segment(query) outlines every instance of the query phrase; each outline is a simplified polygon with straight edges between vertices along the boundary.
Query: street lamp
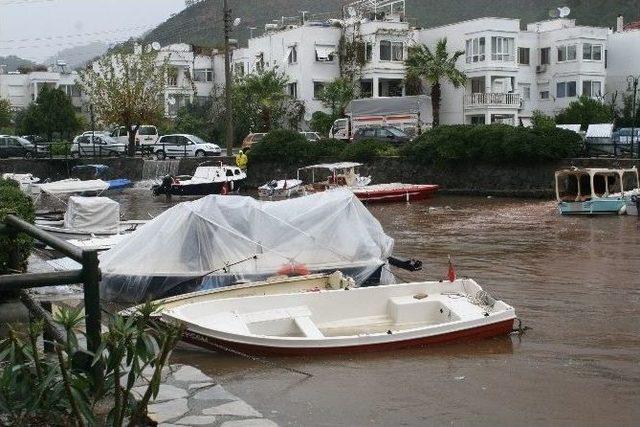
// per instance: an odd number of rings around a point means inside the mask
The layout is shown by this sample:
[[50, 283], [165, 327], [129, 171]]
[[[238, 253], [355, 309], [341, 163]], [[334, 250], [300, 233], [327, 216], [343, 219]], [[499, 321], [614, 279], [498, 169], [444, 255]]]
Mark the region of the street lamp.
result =
[[228, 5], [228, 0], [223, 0], [224, 37], [225, 67], [225, 112], [226, 130], [225, 135], [227, 156], [232, 156], [233, 152], [233, 142], [234, 138], [232, 106], [232, 77], [230, 59], [230, 45], [229, 40], [233, 27], [237, 27], [240, 23], [240, 18], [236, 18], [232, 23], [231, 10]]
[[[632, 158], [634, 155], [634, 145], [636, 122], [636, 99], [638, 87], [640, 80], [640, 75], [634, 76], [630, 74], [627, 78], [628, 87], [627, 90], [632, 92], [632, 112], [631, 110], [632, 118], [631, 145], [631, 152]], [[640, 154], [640, 148], [639, 150], [639, 156]], [[640, 141], [639, 144], [640, 147]]]

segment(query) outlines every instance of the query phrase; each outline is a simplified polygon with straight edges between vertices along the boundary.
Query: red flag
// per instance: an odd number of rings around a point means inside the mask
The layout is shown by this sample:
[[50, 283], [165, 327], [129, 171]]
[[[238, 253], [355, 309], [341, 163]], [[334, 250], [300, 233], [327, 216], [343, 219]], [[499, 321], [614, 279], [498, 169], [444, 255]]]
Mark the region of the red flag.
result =
[[448, 279], [450, 282], [454, 282], [456, 279], [456, 272], [452, 261], [450, 255], [448, 258], [448, 264], [449, 262], [448, 269]]

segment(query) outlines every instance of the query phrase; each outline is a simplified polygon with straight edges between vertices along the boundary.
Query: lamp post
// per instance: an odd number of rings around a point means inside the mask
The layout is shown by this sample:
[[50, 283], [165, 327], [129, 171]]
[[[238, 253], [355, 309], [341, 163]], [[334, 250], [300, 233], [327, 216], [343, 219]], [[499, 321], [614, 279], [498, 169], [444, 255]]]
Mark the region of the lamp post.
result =
[[[637, 117], [636, 108], [636, 101], [637, 91], [640, 80], [640, 75], [634, 76], [630, 74], [627, 78], [628, 86], [628, 91], [632, 91], [632, 112], [631, 110], [632, 118], [631, 145], [631, 152], [632, 158], [634, 155], [634, 145], [636, 122], [636, 115]], [[639, 143], [639, 149], [640, 147], [640, 141]], [[639, 151], [639, 156], [640, 154], [640, 148]]]
[[229, 37], [232, 30], [231, 11], [228, 6], [228, 0], [223, 0], [224, 39], [225, 63], [225, 108], [226, 130], [225, 134], [226, 146], [226, 152], [227, 156], [232, 156], [233, 152], [234, 131], [233, 126], [232, 99], [232, 77], [230, 59], [230, 48]]

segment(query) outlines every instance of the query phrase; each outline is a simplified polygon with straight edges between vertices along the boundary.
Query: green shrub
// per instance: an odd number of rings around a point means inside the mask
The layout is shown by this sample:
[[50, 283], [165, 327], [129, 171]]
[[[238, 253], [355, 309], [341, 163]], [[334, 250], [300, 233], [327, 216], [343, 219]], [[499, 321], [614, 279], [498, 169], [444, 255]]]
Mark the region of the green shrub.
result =
[[51, 144], [49, 148], [51, 155], [66, 156], [70, 155], [71, 149], [71, 143], [64, 141], [56, 141]]
[[289, 130], [280, 129], [270, 132], [261, 140], [253, 145], [248, 154], [250, 163], [254, 161], [266, 161], [287, 162], [292, 163], [299, 159], [306, 157], [308, 152], [312, 149], [311, 144], [305, 137], [298, 132]]
[[378, 157], [387, 156], [393, 156], [398, 155], [398, 149], [386, 142], [375, 140], [359, 140], [359, 141], [348, 144], [342, 152], [340, 156], [342, 160], [359, 161], [368, 161]]
[[564, 158], [576, 156], [581, 150], [581, 137], [574, 132], [555, 128], [527, 128], [498, 124], [476, 126], [464, 125], [440, 126], [425, 133], [411, 143], [401, 149], [401, 153], [416, 162], [424, 163], [445, 162], [481, 162], [495, 164], [529, 164], [557, 160]]
[[[18, 182], [11, 180], [0, 179], [0, 222], [3, 222], [6, 215], [10, 213], [14, 214], [26, 221], [33, 223], [35, 219], [35, 210], [31, 198], [21, 191]], [[19, 234], [17, 240], [13, 242], [4, 234], [0, 234], [0, 274], [5, 274], [16, 273], [9, 270], [9, 253], [10, 249], [18, 247], [20, 261], [19, 270], [26, 270], [27, 260], [31, 252], [33, 243], [31, 238], [23, 234]]]
[[320, 111], [315, 111], [312, 115], [309, 125], [312, 130], [322, 135], [328, 135], [330, 129], [334, 122], [336, 117], [330, 114]]

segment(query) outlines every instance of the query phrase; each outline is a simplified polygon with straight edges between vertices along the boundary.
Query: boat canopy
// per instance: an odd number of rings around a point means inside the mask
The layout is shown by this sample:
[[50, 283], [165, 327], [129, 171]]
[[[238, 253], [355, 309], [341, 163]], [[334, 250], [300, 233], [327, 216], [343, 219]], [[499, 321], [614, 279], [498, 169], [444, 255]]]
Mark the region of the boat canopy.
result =
[[53, 195], [58, 194], [72, 194], [88, 192], [101, 192], [107, 190], [109, 186], [108, 182], [99, 179], [95, 180], [81, 180], [72, 178], [48, 183], [38, 184], [34, 185], [44, 193]]
[[581, 202], [597, 198], [613, 196], [621, 196], [628, 192], [640, 190], [640, 180], [636, 166], [632, 168], [623, 169], [609, 168], [580, 168], [574, 167], [567, 169], [555, 171], [556, 197], [559, 202]]
[[119, 203], [106, 197], [87, 197], [73, 196], [69, 198], [67, 209], [64, 216], [64, 228], [73, 229], [93, 233], [111, 233], [116, 234], [119, 230], [120, 214]]
[[350, 190], [338, 189], [299, 198], [280, 201], [258, 201], [250, 197], [210, 195], [197, 200], [181, 203], [169, 209], [126, 238], [114, 247], [100, 255], [100, 265], [103, 275], [103, 295], [110, 299], [142, 300], [149, 295], [167, 294], [187, 280], [201, 278], [201, 289], [213, 288], [244, 281], [265, 279], [291, 269], [307, 270], [311, 272], [332, 271], [348, 268], [350, 274], [359, 285], [385, 264], [392, 252], [393, 239], [386, 235], [381, 225]]
[[299, 170], [322, 169], [327, 169], [331, 171], [349, 169], [357, 167], [362, 166], [362, 163], [350, 162], [340, 162], [336, 163], [332, 163], [320, 164], [312, 165], [300, 168]]

